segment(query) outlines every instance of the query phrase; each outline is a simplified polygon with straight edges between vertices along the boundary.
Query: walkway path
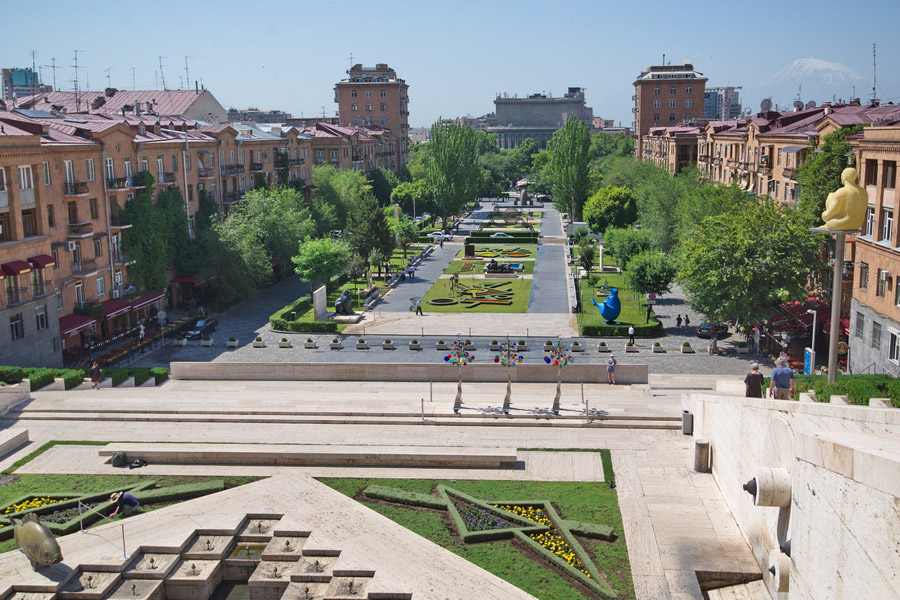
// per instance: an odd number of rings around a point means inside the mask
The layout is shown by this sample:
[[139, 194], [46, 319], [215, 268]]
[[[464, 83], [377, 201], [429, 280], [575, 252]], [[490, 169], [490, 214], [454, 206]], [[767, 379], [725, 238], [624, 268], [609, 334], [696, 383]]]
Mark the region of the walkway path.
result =
[[462, 248], [462, 244], [454, 242], [445, 242], [443, 248], [436, 246], [431, 254], [423, 259], [415, 268], [415, 276], [399, 283], [377, 306], [379, 312], [413, 312], [416, 300], [423, 297], [447, 267], [457, 252]]

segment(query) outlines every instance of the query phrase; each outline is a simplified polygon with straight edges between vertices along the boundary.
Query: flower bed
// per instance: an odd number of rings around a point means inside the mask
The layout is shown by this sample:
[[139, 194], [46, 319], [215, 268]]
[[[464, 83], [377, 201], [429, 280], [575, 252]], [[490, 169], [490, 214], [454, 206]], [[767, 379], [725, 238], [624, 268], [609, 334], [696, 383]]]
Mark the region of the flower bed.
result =
[[33, 497], [27, 498], [6, 507], [3, 514], [10, 515], [59, 503], [69, 500], [69, 498], [63, 497], [56, 497], [42, 496], [40, 497]]
[[467, 503], [452, 497], [452, 501], [464, 523], [466, 527], [469, 531], [483, 531], [516, 527], [518, 526], [500, 517], [489, 512], [473, 503]]
[[43, 522], [55, 523], [61, 525], [69, 521], [78, 517], [89, 509], [94, 509], [102, 504], [100, 502], [91, 502], [82, 505], [81, 511], [78, 505], [68, 508], [55, 511], [41, 515], [40, 520]]
[[533, 506], [511, 505], [495, 505], [494, 506], [503, 510], [517, 514], [549, 528], [547, 531], [529, 534], [529, 537], [573, 567], [579, 570], [587, 577], [591, 577], [589, 572], [549, 517], [545, 513], [542, 508]]

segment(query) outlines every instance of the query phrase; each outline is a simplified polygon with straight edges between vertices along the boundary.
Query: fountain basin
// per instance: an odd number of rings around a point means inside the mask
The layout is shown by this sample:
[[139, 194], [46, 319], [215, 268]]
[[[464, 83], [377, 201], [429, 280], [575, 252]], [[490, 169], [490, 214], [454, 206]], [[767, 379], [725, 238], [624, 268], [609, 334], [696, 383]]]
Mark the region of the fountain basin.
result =
[[79, 569], [60, 591], [57, 597], [61, 600], [102, 600], [106, 595], [121, 579], [121, 573]]
[[166, 600], [164, 582], [157, 580], [123, 580], [118, 585], [105, 600]]

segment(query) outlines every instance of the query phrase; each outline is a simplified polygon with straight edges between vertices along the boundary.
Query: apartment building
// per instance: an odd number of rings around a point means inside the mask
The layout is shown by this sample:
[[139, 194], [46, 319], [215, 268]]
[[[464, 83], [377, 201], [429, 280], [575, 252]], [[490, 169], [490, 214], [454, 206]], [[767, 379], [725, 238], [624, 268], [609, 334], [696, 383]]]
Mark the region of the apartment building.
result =
[[394, 155], [381, 156], [386, 167], [399, 172], [408, 161], [409, 133], [409, 105], [408, 86], [404, 80], [397, 77], [396, 71], [382, 62], [373, 67], [364, 67], [359, 63], [347, 70], [348, 78], [342, 80], [335, 85], [335, 101], [338, 105], [339, 122], [341, 126], [354, 128], [365, 127], [370, 130], [379, 129], [387, 130]]
[[697, 163], [698, 157], [698, 141], [702, 134], [701, 128], [694, 126], [677, 126], [675, 127], [661, 127], [651, 128], [644, 139], [642, 159], [653, 162], [657, 167], [667, 170], [670, 174], [675, 175], [688, 165]]
[[705, 86], [707, 79], [703, 74], [695, 70], [690, 61], [686, 61], [681, 65], [666, 65], [650, 66], [634, 80], [635, 93], [632, 98], [635, 104], [632, 110], [635, 116], [634, 126], [635, 134], [635, 157], [639, 159], [643, 157], [644, 137], [652, 127], [669, 127], [684, 123], [690, 123], [702, 116]]
[[709, 120], [737, 120], [741, 118], [742, 114], [742, 107], [740, 97], [740, 86], [727, 86], [723, 87], [709, 87], [704, 90], [704, 106], [702, 117]]
[[187, 120], [202, 121], [210, 123], [226, 123], [228, 113], [209, 90], [199, 88], [195, 90], [136, 90], [130, 91], [107, 88], [103, 91], [54, 91], [36, 94], [17, 99], [15, 108], [50, 112], [113, 115], [124, 115], [128, 114], [173, 117], [180, 117]]
[[300, 133], [308, 137], [311, 165], [330, 164], [340, 171], [353, 170], [367, 171], [381, 167], [393, 169], [397, 152], [393, 136], [383, 130], [370, 130], [366, 128], [355, 128], [335, 126], [324, 123], [319, 123], [314, 127], [301, 128]]

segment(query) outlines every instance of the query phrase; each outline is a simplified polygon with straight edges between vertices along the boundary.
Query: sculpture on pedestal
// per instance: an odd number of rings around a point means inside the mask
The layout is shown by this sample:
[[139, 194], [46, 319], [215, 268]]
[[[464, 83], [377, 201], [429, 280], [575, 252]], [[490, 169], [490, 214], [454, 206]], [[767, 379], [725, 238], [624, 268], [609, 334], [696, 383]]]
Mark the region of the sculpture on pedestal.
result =
[[334, 307], [336, 315], [350, 315], [354, 314], [352, 307], [352, 298], [349, 290], [344, 290], [341, 296], [336, 299], [334, 303]]
[[825, 205], [825, 210], [822, 214], [822, 218], [825, 222], [822, 228], [827, 230], [852, 232], [861, 229], [864, 223], [868, 204], [868, 197], [865, 189], [856, 183], [857, 172], [855, 168], [849, 167], [844, 169], [841, 175], [842, 187], [828, 195]]

